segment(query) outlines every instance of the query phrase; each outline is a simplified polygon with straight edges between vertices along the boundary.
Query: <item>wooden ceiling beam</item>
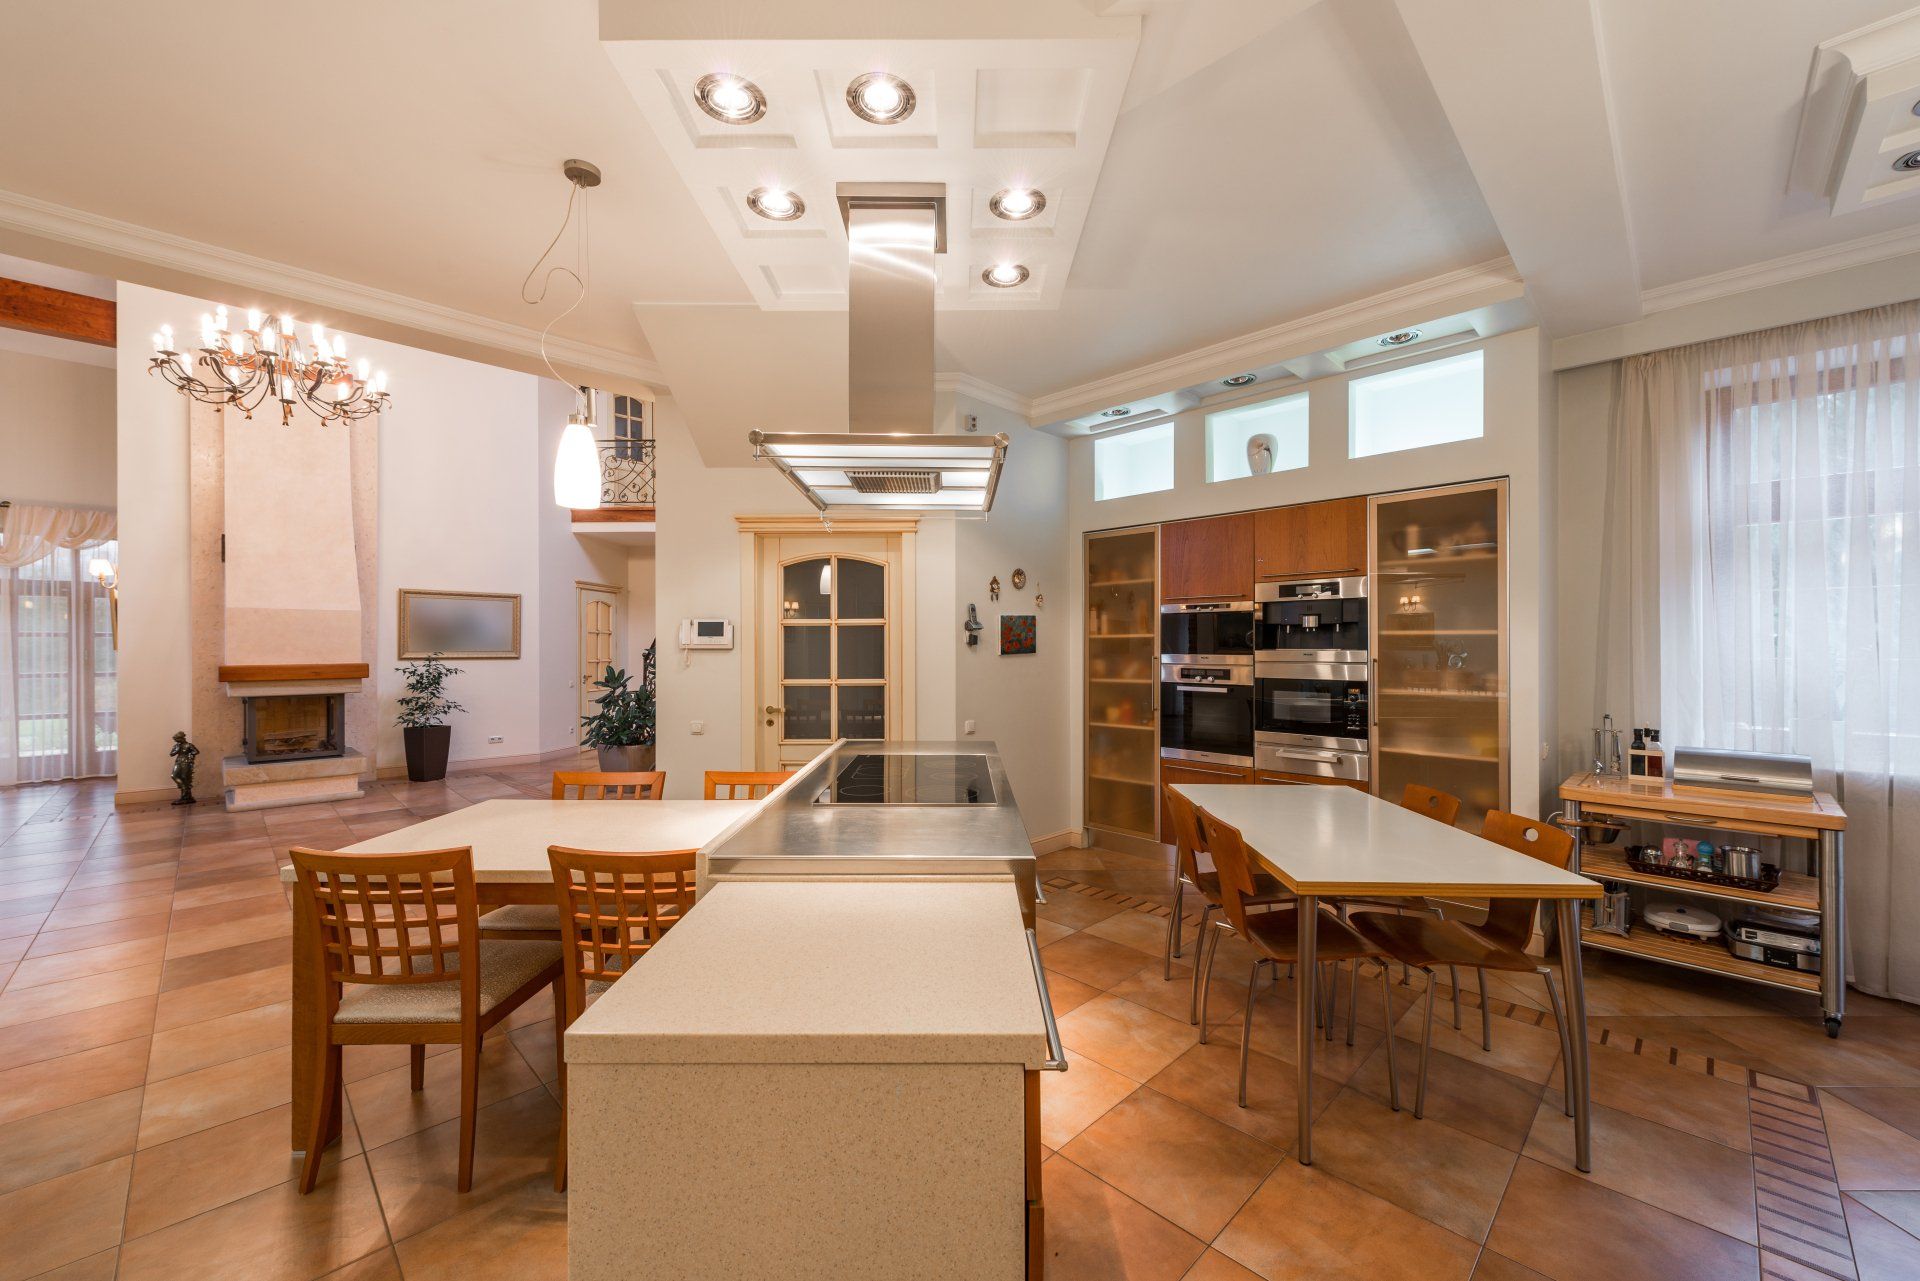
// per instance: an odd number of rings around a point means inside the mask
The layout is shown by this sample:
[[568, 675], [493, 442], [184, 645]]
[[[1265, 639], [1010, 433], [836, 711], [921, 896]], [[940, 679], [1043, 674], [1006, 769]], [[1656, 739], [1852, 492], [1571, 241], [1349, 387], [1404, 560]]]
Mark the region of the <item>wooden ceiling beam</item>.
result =
[[115, 301], [0, 277], [0, 328], [9, 328], [109, 347], [116, 343], [116, 308]]

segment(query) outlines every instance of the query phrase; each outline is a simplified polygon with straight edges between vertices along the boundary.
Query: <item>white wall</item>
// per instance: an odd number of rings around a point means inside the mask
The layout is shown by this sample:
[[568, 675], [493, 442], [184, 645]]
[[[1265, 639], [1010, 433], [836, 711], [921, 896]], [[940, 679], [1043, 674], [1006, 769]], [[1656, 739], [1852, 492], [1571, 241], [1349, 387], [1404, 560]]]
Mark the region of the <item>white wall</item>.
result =
[[[1511, 802], [1519, 811], [1535, 814], [1558, 782], [1541, 751], [1551, 737], [1545, 691], [1551, 635], [1544, 622], [1551, 610], [1549, 513], [1543, 506], [1548, 475], [1543, 384], [1550, 385], [1546, 347], [1538, 330], [1529, 328], [1497, 336], [1476, 345], [1485, 350], [1485, 435], [1479, 439], [1361, 458], [1347, 457], [1347, 384], [1350, 378], [1378, 372], [1381, 366], [1309, 381], [1309, 466], [1298, 470], [1210, 484], [1205, 481], [1205, 414], [1228, 400], [1176, 416], [1175, 485], [1168, 491], [1097, 502], [1093, 498], [1093, 437], [1076, 438], [1069, 448], [1068, 479], [1073, 673], [1069, 698], [1073, 723], [1081, 717], [1084, 634], [1084, 532], [1252, 509], [1498, 477], [1509, 477], [1509, 650], [1513, 752], [1510, 776]], [[1082, 803], [1082, 744], [1077, 734], [1069, 744], [1071, 808], [1077, 815]], [[1276, 394], [1294, 394], [1303, 388], [1297, 384]]]
[[116, 370], [109, 364], [89, 364], [0, 348], [0, 488], [0, 497], [17, 502], [104, 508], [115, 506], [117, 485], [115, 396]]

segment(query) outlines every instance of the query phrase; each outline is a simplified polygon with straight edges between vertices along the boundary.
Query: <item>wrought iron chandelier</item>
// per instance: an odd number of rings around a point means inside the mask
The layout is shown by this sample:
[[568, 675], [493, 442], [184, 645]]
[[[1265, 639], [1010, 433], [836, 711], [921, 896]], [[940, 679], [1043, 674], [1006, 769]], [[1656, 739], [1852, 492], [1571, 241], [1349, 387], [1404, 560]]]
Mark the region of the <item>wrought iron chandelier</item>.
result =
[[[185, 352], [168, 324], [153, 335], [154, 351], [149, 367], [177, 389], [201, 402], [239, 408], [247, 418], [269, 398], [279, 401], [284, 423], [291, 423], [294, 405], [303, 404], [323, 421], [356, 420], [384, 410], [389, 404], [384, 371], [374, 373], [365, 357], [350, 367], [341, 334], [328, 334], [319, 323], [312, 325], [312, 343], [302, 346], [290, 316], [267, 321], [259, 310], [249, 310], [244, 330], [231, 331], [226, 307], [201, 316], [199, 349]], [[212, 381], [195, 375], [197, 366], [213, 371]]]

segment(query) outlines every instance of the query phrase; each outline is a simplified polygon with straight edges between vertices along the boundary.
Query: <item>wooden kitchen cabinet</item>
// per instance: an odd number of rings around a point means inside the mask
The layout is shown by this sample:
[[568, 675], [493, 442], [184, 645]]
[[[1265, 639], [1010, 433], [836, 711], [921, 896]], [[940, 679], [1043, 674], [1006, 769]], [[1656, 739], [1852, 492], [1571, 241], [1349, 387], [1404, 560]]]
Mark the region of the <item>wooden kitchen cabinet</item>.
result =
[[1168, 602], [1251, 601], [1254, 576], [1254, 516], [1250, 512], [1170, 523], [1161, 527], [1161, 598]]
[[1254, 554], [1256, 578], [1265, 580], [1364, 574], [1367, 564], [1367, 501], [1365, 496], [1263, 510], [1254, 515]]
[[1163, 759], [1160, 764], [1160, 839], [1167, 844], [1175, 844], [1175, 837], [1165, 803], [1165, 787], [1174, 784], [1249, 784], [1254, 781], [1252, 768], [1205, 762], [1187, 762], [1171, 759]]

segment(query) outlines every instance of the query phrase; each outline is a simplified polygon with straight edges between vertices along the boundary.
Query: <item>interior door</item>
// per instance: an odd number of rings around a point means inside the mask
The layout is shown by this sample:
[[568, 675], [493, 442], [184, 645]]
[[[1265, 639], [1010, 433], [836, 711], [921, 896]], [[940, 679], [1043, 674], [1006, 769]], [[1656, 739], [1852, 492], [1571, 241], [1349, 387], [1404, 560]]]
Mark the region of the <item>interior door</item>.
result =
[[582, 717], [594, 711], [592, 701], [602, 692], [600, 682], [607, 666], [614, 663], [617, 652], [617, 589], [602, 585], [579, 583], [577, 587], [579, 640], [579, 709]]
[[756, 760], [757, 768], [793, 768], [808, 761], [835, 738], [902, 739], [902, 587], [897, 539], [886, 535], [821, 535], [768, 538], [762, 544], [757, 666], [759, 671]]

